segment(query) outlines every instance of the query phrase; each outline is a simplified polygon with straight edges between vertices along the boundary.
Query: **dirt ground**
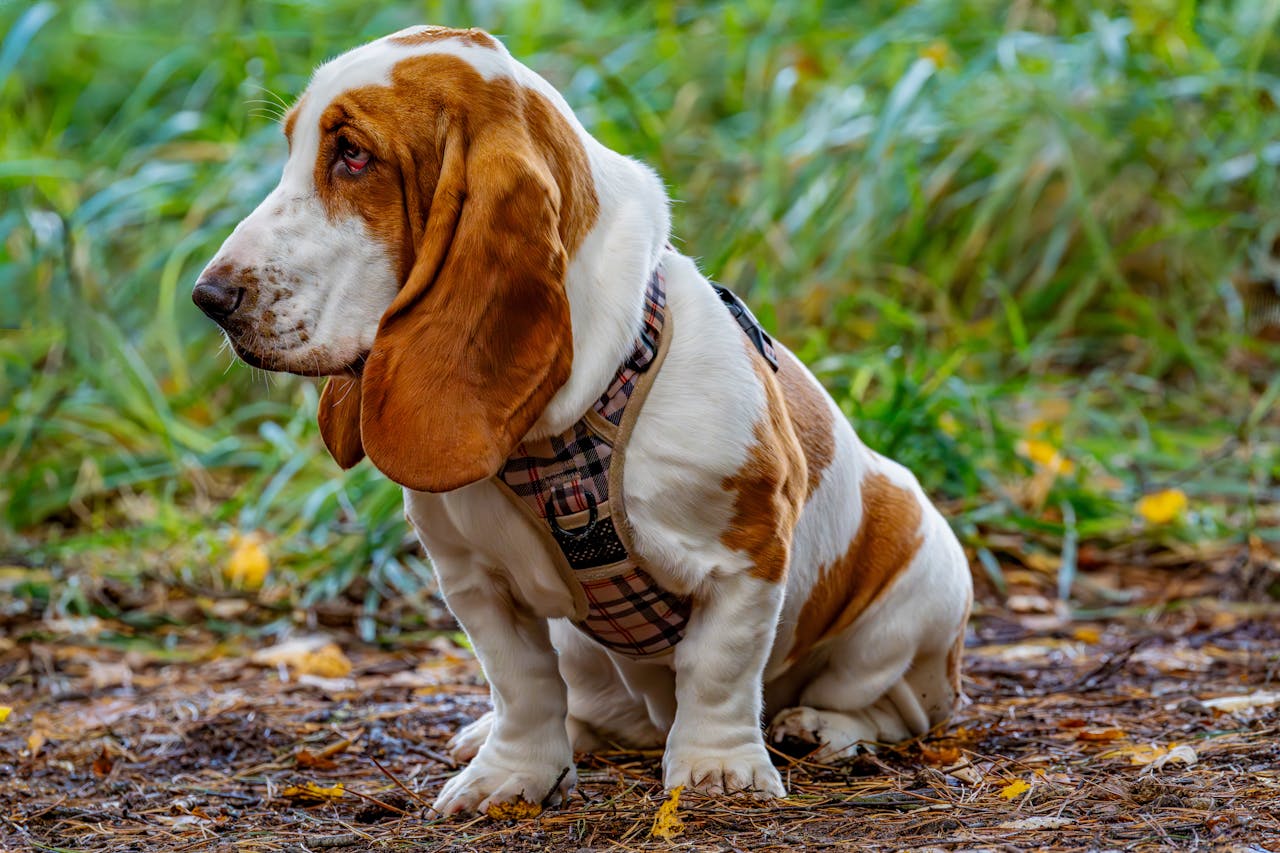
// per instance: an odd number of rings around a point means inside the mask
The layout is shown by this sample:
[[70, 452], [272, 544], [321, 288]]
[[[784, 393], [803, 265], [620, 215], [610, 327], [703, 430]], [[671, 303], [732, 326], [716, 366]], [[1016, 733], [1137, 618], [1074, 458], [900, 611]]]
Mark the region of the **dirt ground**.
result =
[[984, 600], [970, 630], [965, 687], [971, 701], [935, 736], [831, 768], [777, 756], [791, 795], [777, 804], [684, 796], [674, 811], [680, 824], [669, 839], [651, 834], [663, 797], [659, 753], [616, 752], [579, 758], [579, 791], [563, 806], [523, 820], [431, 819], [426, 806], [455, 768], [443, 752], [450, 734], [489, 707], [476, 663], [446, 635], [380, 649], [361, 644], [340, 630], [311, 630], [303, 641], [215, 635], [203, 628], [173, 627], [144, 643], [120, 625], [63, 619], [7, 627], [0, 639], [0, 706], [12, 707], [0, 730], [0, 850], [230, 851], [713, 850], [1280, 850], [1280, 609], [1265, 595], [1240, 596], [1235, 570], [1148, 570], [1107, 581], [1118, 589], [1146, 589], [1143, 596], [1088, 620], [1067, 620], [1034, 588]]

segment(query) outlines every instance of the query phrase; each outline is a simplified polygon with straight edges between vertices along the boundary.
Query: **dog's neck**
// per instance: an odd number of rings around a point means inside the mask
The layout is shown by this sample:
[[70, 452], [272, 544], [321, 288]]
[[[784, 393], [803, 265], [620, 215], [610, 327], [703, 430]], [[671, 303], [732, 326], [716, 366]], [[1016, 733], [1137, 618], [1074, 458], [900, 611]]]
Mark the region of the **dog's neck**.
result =
[[599, 217], [571, 259], [565, 276], [573, 336], [573, 361], [570, 377], [551, 400], [526, 437], [533, 439], [564, 432], [596, 402], [608, 385], [641, 330], [645, 288], [667, 245], [670, 224], [667, 195], [658, 177], [644, 165], [609, 150], [581, 130], [598, 195]]

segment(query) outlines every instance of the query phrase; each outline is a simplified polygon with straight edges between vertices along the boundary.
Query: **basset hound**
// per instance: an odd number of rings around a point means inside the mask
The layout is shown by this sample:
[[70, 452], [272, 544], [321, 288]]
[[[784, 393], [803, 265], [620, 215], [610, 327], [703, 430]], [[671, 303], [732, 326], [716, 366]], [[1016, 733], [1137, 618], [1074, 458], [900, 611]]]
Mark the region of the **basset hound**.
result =
[[670, 244], [668, 198], [656, 174], [589, 136], [559, 92], [483, 31], [419, 26], [373, 41], [322, 65], [283, 122], [290, 151], [279, 184], [228, 238], [194, 286], [193, 298], [224, 330], [241, 359], [262, 368], [328, 378], [318, 412], [324, 441], [339, 466], [352, 467], [364, 457], [404, 489], [406, 513], [431, 560], [447, 604], [469, 636], [491, 688], [493, 711], [457, 733], [452, 754], [470, 763], [445, 785], [434, 806], [446, 815], [519, 800], [557, 803], [575, 785], [574, 753], [614, 745], [664, 748], [663, 783], [709, 794], [786, 795], [765, 743], [810, 749], [810, 760], [837, 761], [863, 746], [918, 736], [947, 718], [960, 693], [960, 655], [972, 594], [967, 558], [952, 531], [908, 470], [866, 447], [814, 376]]

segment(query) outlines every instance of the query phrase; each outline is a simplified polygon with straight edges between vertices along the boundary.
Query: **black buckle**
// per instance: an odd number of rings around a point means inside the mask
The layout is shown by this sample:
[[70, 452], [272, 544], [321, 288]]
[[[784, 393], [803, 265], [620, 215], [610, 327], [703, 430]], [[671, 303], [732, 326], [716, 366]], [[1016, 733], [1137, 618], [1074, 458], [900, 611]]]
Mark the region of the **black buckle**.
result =
[[591, 534], [598, 520], [597, 504], [593, 496], [588, 492], [583, 492], [588, 505], [589, 518], [587, 524], [580, 529], [572, 531], [566, 530], [559, 525], [554, 514], [552, 498], [548, 498], [544, 507], [546, 520], [556, 537], [564, 536], [574, 540], [584, 538]]
[[711, 284], [721, 301], [728, 309], [751, 342], [769, 364], [774, 372], [779, 371], [779, 365], [771, 336], [767, 334], [746, 305], [738, 296], [728, 289], [714, 283]]

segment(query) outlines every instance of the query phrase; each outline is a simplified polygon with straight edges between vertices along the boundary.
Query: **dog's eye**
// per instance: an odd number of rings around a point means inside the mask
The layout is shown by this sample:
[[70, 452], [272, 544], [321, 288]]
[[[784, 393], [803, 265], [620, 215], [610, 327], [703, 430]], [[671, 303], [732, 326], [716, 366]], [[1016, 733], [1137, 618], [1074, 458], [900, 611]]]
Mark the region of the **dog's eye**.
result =
[[359, 174], [365, 170], [371, 160], [369, 152], [342, 139], [339, 143], [339, 150], [340, 160], [349, 174], [354, 175]]

